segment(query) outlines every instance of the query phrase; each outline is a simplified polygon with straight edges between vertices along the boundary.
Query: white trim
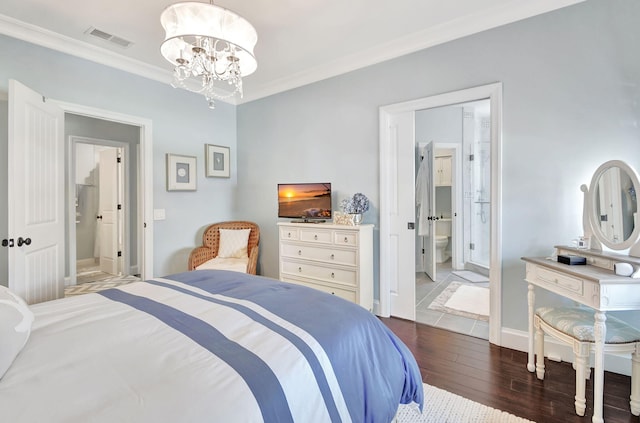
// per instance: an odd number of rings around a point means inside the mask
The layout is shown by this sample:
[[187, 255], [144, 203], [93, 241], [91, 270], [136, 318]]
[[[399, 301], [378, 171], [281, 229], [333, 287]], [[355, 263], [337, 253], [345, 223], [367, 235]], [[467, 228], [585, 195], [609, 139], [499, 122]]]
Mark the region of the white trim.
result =
[[149, 279], [154, 276], [153, 261], [153, 156], [152, 121], [149, 119], [81, 105], [51, 100], [60, 106], [65, 113], [71, 113], [140, 127], [140, 137], [138, 158], [139, 162], [139, 175], [138, 182], [139, 186], [138, 207], [138, 241], [142, 246], [142, 259], [139, 263], [141, 279]]
[[[502, 231], [501, 164], [502, 152], [502, 83], [495, 83], [437, 95], [381, 107], [379, 112], [380, 134], [380, 250], [380, 301], [378, 310], [381, 316], [388, 317], [390, 313], [390, 269], [393, 265], [385, 260], [390, 257], [387, 243], [389, 231], [388, 212], [392, 206], [388, 193], [391, 168], [389, 164], [387, 151], [391, 142], [388, 129], [390, 120], [393, 115], [425, 109], [469, 102], [489, 98], [491, 107], [491, 216], [490, 288], [490, 328], [489, 341], [497, 345], [501, 345], [501, 331], [502, 255], [501, 247]], [[411, 204], [405, 207], [415, 207]]]
[[[436, 26], [401, 37], [361, 52], [346, 56], [325, 64], [254, 85], [250, 77], [246, 79], [244, 99], [233, 97], [224, 101], [230, 104], [241, 104], [312, 83], [408, 54], [483, 31], [582, 2], [586, 0], [513, 0], [492, 8], [484, 9], [478, 13], [462, 16]], [[104, 48], [65, 36], [43, 28], [0, 14], [0, 33], [35, 44], [102, 64], [150, 79], [169, 84], [173, 81], [171, 71], [133, 59]]]

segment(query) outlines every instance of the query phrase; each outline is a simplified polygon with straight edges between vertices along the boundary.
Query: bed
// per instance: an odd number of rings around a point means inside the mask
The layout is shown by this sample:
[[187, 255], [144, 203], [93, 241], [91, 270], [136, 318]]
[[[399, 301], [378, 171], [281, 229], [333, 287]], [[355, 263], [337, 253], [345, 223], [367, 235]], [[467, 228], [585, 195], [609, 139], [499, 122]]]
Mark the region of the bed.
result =
[[316, 290], [263, 277], [218, 270], [199, 270], [125, 285], [114, 289], [29, 306], [35, 317], [29, 338], [0, 381], [0, 420], [10, 422], [302, 422], [391, 422], [399, 404], [415, 403], [421, 409], [423, 405], [422, 381], [416, 361], [405, 345], [377, 318], [359, 306]]

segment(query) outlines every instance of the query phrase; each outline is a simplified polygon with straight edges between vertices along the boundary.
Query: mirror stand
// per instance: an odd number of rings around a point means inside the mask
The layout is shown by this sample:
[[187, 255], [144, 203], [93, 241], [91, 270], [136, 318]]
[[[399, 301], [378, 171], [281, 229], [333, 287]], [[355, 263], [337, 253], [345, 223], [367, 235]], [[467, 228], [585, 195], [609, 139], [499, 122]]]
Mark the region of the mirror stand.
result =
[[590, 249], [598, 251], [602, 251], [602, 246], [598, 239], [594, 235], [590, 221], [590, 212], [589, 189], [586, 184], [582, 184], [580, 189], [583, 193], [583, 231], [584, 237], [590, 239]]

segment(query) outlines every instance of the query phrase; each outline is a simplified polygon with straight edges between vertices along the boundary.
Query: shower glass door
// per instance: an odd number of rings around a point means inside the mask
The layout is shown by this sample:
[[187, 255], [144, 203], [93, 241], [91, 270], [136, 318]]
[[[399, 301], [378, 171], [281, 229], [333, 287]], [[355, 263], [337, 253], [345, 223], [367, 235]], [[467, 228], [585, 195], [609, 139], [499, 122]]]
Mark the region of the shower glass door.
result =
[[463, 147], [465, 151], [464, 196], [464, 256], [465, 268], [467, 263], [487, 269], [490, 265], [490, 213], [491, 209], [490, 174], [491, 167], [490, 162], [491, 155], [490, 146], [490, 118], [488, 100], [484, 100], [464, 107], [463, 122]]

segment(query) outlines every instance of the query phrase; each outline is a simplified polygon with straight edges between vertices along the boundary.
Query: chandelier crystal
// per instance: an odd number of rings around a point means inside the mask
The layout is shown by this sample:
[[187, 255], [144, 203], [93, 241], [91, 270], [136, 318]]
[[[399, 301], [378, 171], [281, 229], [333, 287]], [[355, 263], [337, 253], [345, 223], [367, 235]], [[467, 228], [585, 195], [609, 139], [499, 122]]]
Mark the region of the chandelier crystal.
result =
[[242, 77], [255, 72], [257, 65], [253, 50], [257, 40], [257, 33], [251, 24], [240, 16], [229, 10], [210, 4], [194, 2], [185, 2], [172, 5], [165, 9], [161, 15], [161, 23], [167, 35], [161, 46], [161, 54], [175, 66], [173, 86], [203, 94], [206, 98], [210, 108], [214, 108], [214, 99], [226, 99], [238, 94], [242, 97]]

